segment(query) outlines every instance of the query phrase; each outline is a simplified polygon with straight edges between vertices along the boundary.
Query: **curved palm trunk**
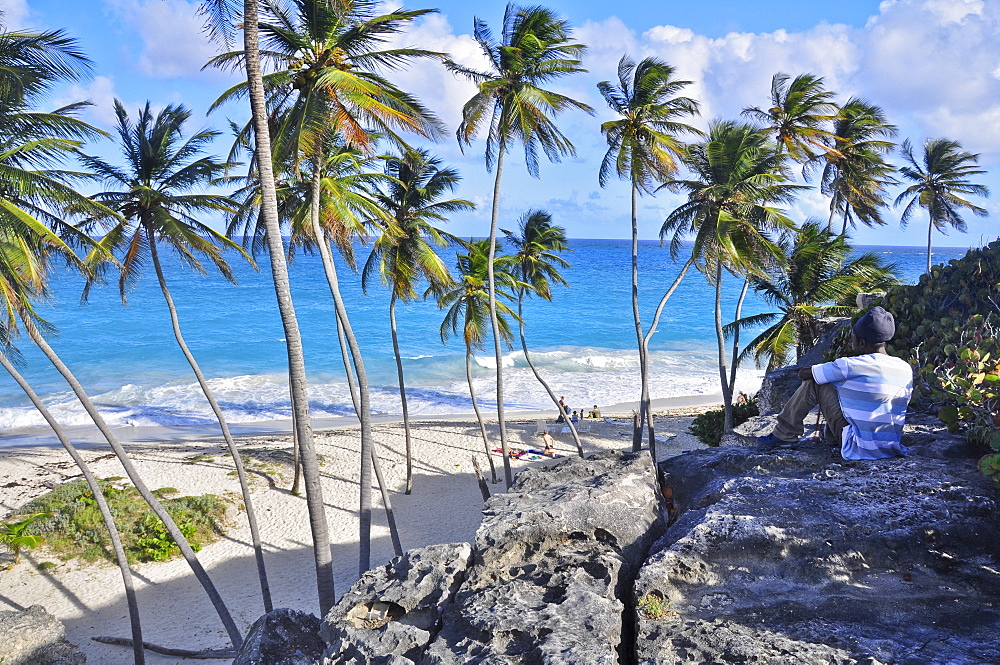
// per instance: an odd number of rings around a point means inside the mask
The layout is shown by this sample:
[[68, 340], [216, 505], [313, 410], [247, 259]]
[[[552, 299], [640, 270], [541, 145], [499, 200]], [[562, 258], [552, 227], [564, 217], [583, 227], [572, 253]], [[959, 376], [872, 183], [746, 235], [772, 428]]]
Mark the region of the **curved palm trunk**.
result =
[[[521, 345], [525, 358], [535, 377], [545, 390], [556, 407], [557, 411], [564, 414], [558, 399], [547, 383], [542, 377], [531, 359], [526, 342], [525, 331], [522, 314], [523, 306], [524, 289], [519, 290], [518, 307], [519, 330]], [[584, 457], [584, 453], [578, 433], [573, 422], [569, 419], [565, 419], [566, 423], [569, 427], [578, 451], [580, 458]]]
[[[633, 432], [632, 449], [635, 453], [641, 449], [643, 424], [646, 420], [649, 409], [648, 366], [647, 355], [643, 335], [639, 309], [638, 288], [638, 244], [637, 207], [638, 189], [633, 178], [631, 190], [631, 228], [632, 232], [631, 259], [631, 288], [633, 315], [639, 354], [641, 387], [638, 420], [638, 426]], [[651, 450], [655, 445], [655, 440], [651, 433], [650, 438]]]
[[490, 248], [488, 260], [488, 280], [490, 316], [493, 335], [497, 377], [497, 407], [506, 486], [509, 490], [513, 480], [510, 462], [504, 411], [502, 353], [502, 344], [496, 306], [494, 263], [496, 252], [496, 242], [498, 225], [499, 203], [499, 195], [506, 144], [505, 138], [500, 137], [493, 196], [491, 217], [490, 242]]
[[[396, 556], [402, 556], [403, 552], [393, 511], [390, 495], [381, 468], [376, 443], [372, 442], [372, 465], [379, 487], [386, 513], [386, 517], [391, 539]], [[360, 404], [357, 387], [351, 368], [351, 363], [343, 328], [338, 318], [335, 317], [335, 324], [337, 328], [338, 340], [352, 402], [356, 415], [360, 413]]]
[[98, 483], [89, 466], [69, 440], [62, 428], [51, 414], [31, 387], [10, 362], [4, 353], [0, 353], [0, 364], [20, 386], [34, 406], [50, 426], [60, 442], [70, 455], [85, 478], [99, 509], [115, 553], [116, 560], [122, 576], [130, 619], [133, 651], [134, 665], [144, 665], [145, 661], [142, 640], [141, 623], [132, 575], [122, 543], [110, 509]]
[[238, 649], [242, 641], [242, 636], [218, 591], [184, 536], [168, 513], [142, 480], [126, 452], [112, 432], [78, 381], [46, 341], [31, 321], [22, 317], [30, 337], [69, 384], [77, 397], [113, 450], [136, 489], [160, 520], [179, 548], [183, 556], [208, 595], [224, 626], [234, 647]]
[[[483, 440], [486, 455], [490, 465], [492, 481], [494, 483], [499, 482], [494, 462], [491, 453], [488, 435], [485, 426], [478, 404], [474, 388], [471, 370], [471, 348], [467, 346], [465, 361], [467, 380], [469, 387], [471, 400], [477, 419]], [[505, 459], [508, 454], [504, 453]]]
[[292, 413], [293, 427], [292, 437], [293, 449], [292, 453], [293, 463], [293, 481], [289, 492], [294, 496], [299, 496], [301, 493], [301, 470], [300, 453], [297, 432], [294, 422], [294, 412]]
[[928, 235], [927, 244], [927, 273], [930, 274], [932, 267], [932, 235], [934, 227], [934, 221], [932, 216], [929, 221]]
[[372, 508], [371, 495], [373, 465], [372, 460], [373, 452], [371, 428], [371, 411], [369, 386], [360, 349], [349, 320], [339, 289], [339, 282], [326, 234], [320, 225], [319, 218], [320, 211], [321, 165], [322, 153], [318, 152], [314, 157], [310, 199], [310, 219], [312, 231], [320, 253], [325, 275], [334, 301], [336, 315], [344, 330], [353, 359], [359, 385], [359, 396], [360, 410], [358, 414], [361, 427], [361, 461], [359, 484], [360, 497], [359, 508], [359, 576], [370, 568]]
[[[735, 386], [738, 366], [740, 329], [736, 325], [733, 335], [733, 344], [732, 351], [733, 363], [730, 371], [729, 386], [729, 392], [731, 396], [735, 394]], [[742, 307], [749, 288], [749, 280], [745, 279], [740, 296], [737, 303], [734, 321], [739, 321], [741, 317]]]
[[403, 368], [399, 348], [395, 313], [396, 297], [394, 292], [390, 299], [389, 313], [391, 328], [391, 335], [398, 377], [404, 428], [406, 463], [406, 479], [405, 494], [409, 495], [412, 490], [412, 459], [411, 436], [409, 422], [408, 408], [405, 391]]
[[721, 311], [722, 275], [722, 261], [718, 260], [716, 271], [715, 316], [715, 322], [718, 350], [719, 367], [724, 404], [724, 433], [729, 433], [732, 429], [732, 394], [727, 376], [727, 367]]
[[[677, 288], [694, 262], [695, 257], [691, 256], [681, 270], [661, 299], [656, 309], [649, 328], [645, 335], [641, 338], [640, 353], [640, 358], [648, 362], [649, 350], [649, 343], [657, 328], [659, 320], [666, 304]], [[650, 452], [654, 467], [657, 462], [655, 434], [651, 410], [647, 410]], [[648, 376], [648, 367], [646, 371]]]
[[261, 214], [266, 226], [266, 238], [276, 296], [286, 341], [295, 432], [298, 437], [313, 546], [320, 614], [324, 617], [336, 601], [329, 537], [318, 462], [311, 428], [305, 366], [301, 337], [291, 296], [287, 268], [278, 215], [267, 112], [263, 88], [259, 45], [257, 0], [244, 0], [244, 53], [254, 134], [258, 176], [261, 184]]
[[223, 413], [200, 368], [184, 339], [181, 331], [177, 312], [164, 276], [158, 253], [155, 235], [147, 226], [146, 233], [149, 243], [151, 257], [160, 288], [168, 309], [175, 338], [180, 349], [194, 372], [195, 376], [219, 423], [225, 442], [234, 462], [250, 529], [265, 613], [271, 612], [273, 608], [256, 517], [246, 476], [240, 453], [234, 441]]

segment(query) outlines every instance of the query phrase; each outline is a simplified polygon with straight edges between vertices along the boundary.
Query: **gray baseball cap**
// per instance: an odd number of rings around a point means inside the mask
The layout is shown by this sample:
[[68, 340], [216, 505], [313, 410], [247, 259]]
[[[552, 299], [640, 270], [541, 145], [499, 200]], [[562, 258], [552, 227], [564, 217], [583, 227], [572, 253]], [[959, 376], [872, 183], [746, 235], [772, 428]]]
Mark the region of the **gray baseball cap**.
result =
[[895, 324], [893, 315], [885, 310], [880, 306], [876, 306], [867, 312], [853, 327], [854, 334], [858, 337], [864, 339], [873, 344], [888, 342], [895, 334]]

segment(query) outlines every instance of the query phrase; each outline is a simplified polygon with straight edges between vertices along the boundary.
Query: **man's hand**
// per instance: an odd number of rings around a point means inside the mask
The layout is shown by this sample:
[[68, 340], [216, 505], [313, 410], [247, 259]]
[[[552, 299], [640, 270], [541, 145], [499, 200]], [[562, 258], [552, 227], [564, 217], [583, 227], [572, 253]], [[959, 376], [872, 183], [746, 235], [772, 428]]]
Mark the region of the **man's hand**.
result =
[[798, 375], [801, 380], [812, 380], [813, 376], [811, 366], [806, 366], [798, 369]]

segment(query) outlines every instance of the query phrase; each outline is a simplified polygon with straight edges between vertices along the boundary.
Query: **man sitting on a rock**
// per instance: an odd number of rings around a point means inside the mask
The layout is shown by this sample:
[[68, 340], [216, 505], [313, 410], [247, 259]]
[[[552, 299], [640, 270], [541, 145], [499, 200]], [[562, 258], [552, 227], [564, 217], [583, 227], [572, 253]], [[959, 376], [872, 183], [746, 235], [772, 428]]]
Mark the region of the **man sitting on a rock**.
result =
[[796, 442], [803, 434], [805, 420], [811, 410], [818, 405], [827, 422], [827, 438], [840, 443], [843, 458], [850, 460], [870, 460], [908, 454], [907, 448], [900, 443], [906, 412], [912, 389], [912, 370], [908, 363], [887, 353], [885, 343], [893, 337], [895, 330], [894, 317], [879, 305], [870, 310], [854, 325], [851, 337], [852, 355], [831, 362], [800, 368], [799, 373], [802, 383], [778, 415], [778, 424], [771, 434], [758, 438], [758, 443], [763, 445]]

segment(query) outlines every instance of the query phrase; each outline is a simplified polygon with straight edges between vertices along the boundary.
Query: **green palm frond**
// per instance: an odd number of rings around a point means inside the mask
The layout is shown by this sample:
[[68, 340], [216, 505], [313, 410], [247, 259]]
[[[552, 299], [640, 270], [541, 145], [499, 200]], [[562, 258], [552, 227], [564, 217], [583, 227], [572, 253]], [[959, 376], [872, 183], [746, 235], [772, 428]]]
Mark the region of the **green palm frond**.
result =
[[597, 87], [610, 107], [621, 115], [623, 119], [603, 123], [601, 129], [607, 140], [608, 146], [599, 171], [599, 181], [602, 187], [607, 185], [613, 171], [620, 178], [630, 180], [641, 192], [650, 193], [656, 188], [656, 184], [673, 176], [677, 171], [685, 145], [677, 136], [681, 134], [701, 135], [700, 131], [678, 119], [698, 115], [698, 101], [678, 94], [692, 82], [676, 79], [675, 68], [655, 58], [646, 58], [637, 64], [625, 55], [619, 62], [617, 86], [607, 81], [600, 82]]
[[[192, 114], [181, 105], [169, 105], [155, 115], [148, 101], [133, 120], [119, 100], [115, 100], [117, 131], [124, 165], [114, 165], [100, 158], [80, 154], [81, 161], [109, 188], [92, 196], [93, 200], [116, 212], [122, 220], [109, 229], [99, 245], [101, 252], [92, 251], [88, 257], [91, 262], [91, 281], [103, 278], [110, 252], [121, 253], [120, 260], [111, 264], [120, 271], [119, 290], [124, 303], [130, 289], [141, 276], [149, 256], [151, 241], [168, 244], [187, 265], [200, 272], [205, 272], [198, 255], [208, 259], [227, 280], [234, 281], [231, 269], [223, 255], [223, 250], [232, 250], [250, 260], [242, 248], [199, 220], [205, 214], [227, 215], [237, 210], [238, 202], [228, 197], [198, 191], [226, 172], [233, 165], [202, 153], [217, 135], [215, 131], [202, 130], [185, 137], [184, 126]], [[85, 229], [103, 224], [100, 218], [90, 217], [80, 224]]]
[[474, 37], [490, 64], [489, 71], [478, 71], [445, 58], [444, 64], [449, 70], [472, 81], [477, 87], [477, 92], [465, 105], [456, 135], [461, 146], [469, 145], [486, 127], [486, 160], [488, 170], [492, 170], [500, 151], [506, 151], [515, 141], [522, 144], [529, 173], [537, 178], [539, 149], [554, 163], [564, 156], [576, 154], [574, 146], [555, 124], [554, 118], [565, 110], [576, 109], [593, 114], [593, 109], [586, 104], [542, 87], [546, 83], [583, 70], [580, 59], [586, 47], [571, 40], [569, 23], [557, 17], [551, 10], [541, 7], [522, 7], [509, 3], [505, 10], [500, 41], [496, 39], [485, 22], [478, 18], [474, 19]]

